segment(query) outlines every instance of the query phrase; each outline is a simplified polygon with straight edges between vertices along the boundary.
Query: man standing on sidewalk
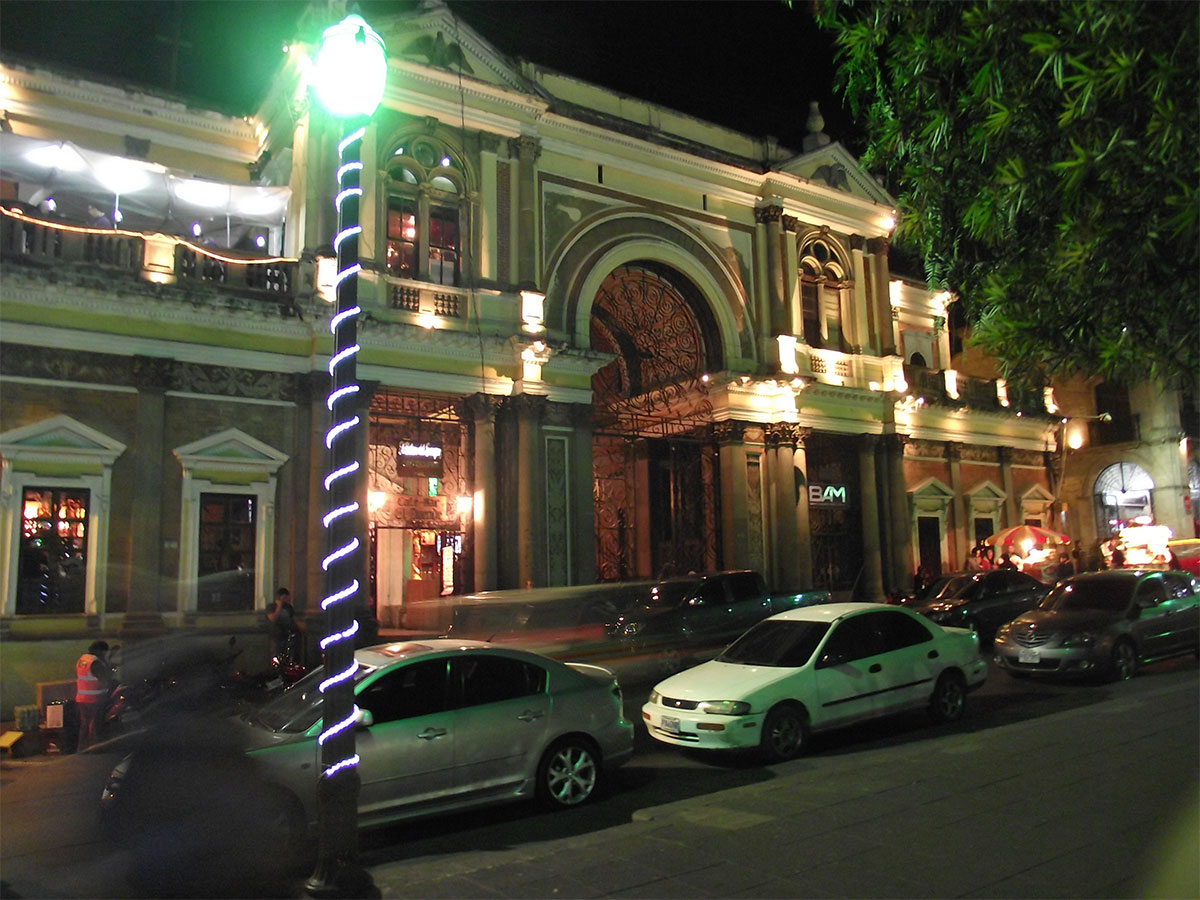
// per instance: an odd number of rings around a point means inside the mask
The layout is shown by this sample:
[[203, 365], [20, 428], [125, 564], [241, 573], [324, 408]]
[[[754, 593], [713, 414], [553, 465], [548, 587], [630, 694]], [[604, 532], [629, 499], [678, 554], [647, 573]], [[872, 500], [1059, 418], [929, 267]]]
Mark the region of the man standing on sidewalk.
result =
[[75, 700], [79, 723], [78, 750], [83, 750], [95, 743], [98, 720], [103, 711], [110, 686], [111, 671], [107, 661], [109, 646], [104, 640], [91, 643], [86, 652], [75, 663], [76, 687]]

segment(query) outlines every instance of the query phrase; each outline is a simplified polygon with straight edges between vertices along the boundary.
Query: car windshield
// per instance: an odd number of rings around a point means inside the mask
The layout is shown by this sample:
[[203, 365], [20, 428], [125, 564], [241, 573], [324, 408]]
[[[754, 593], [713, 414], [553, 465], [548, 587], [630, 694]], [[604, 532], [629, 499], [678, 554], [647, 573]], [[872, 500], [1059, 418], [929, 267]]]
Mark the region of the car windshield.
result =
[[[306, 731], [321, 718], [320, 685], [325, 677], [324, 667], [318, 667], [275, 698], [249, 714], [248, 718], [251, 723], [274, 731], [297, 733]], [[376, 668], [360, 664], [355, 676], [356, 685]]]
[[717, 657], [718, 661], [727, 663], [795, 668], [805, 665], [811, 657], [817, 645], [828, 630], [828, 623], [808, 621], [770, 620], [758, 623], [727, 648]]
[[1130, 601], [1133, 583], [1126, 579], [1093, 579], [1080, 581], [1066, 581], [1050, 591], [1040, 604], [1040, 608], [1059, 611], [1079, 609], [1091, 609], [1114, 612], [1122, 612], [1127, 608]]
[[928, 597], [932, 600], [943, 600], [964, 598], [969, 594], [970, 590], [976, 583], [976, 578], [972, 575], [961, 575], [951, 577], [939, 584], [935, 582], [936, 591], [931, 591]]

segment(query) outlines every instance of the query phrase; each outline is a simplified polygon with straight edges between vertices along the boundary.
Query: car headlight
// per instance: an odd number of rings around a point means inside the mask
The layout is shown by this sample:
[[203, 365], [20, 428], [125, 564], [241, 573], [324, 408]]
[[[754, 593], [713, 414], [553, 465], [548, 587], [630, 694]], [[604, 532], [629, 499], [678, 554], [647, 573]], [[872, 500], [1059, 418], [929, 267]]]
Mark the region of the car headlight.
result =
[[1007, 639], [1011, 629], [1010, 624], [1007, 623], [1000, 626], [995, 633], [994, 640], [997, 643], [1001, 642]]
[[740, 716], [749, 714], [751, 710], [750, 704], [743, 701], [724, 700], [720, 701], [702, 701], [697, 708], [700, 712], [717, 715]]
[[656, 688], [650, 692], [648, 700], [649, 704], [658, 704], [661, 695], [659, 693]]
[[1067, 634], [1062, 641], [1062, 646], [1067, 647], [1088, 647], [1094, 644], [1097, 640], [1097, 636], [1094, 632], [1082, 631]]

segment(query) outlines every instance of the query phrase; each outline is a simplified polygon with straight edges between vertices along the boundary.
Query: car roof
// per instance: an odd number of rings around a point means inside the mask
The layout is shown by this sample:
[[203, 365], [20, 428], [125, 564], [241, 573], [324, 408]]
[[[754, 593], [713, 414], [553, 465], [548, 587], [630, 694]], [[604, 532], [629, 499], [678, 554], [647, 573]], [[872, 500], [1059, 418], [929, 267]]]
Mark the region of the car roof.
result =
[[357, 650], [355, 654], [356, 660], [361, 664], [377, 668], [389, 665], [401, 660], [417, 658], [447, 651], [474, 649], [495, 649], [495, 645], [482, 641], [446, 638], [433, 638], [416, 640], [399, 641], [375, 645]]
[[902, 610], [899, 606], [889, 604], [868, 602], [839, 602], [796, 608], [771, 616], [773, 620], [832, 622], [846, 615], [857, 612], [869, 610]]
[[1159, 570], [1134, 569], [1125, 569], [1107, 570], [1081, 573], [1073, 576], [1067, 580], [1075, 583], [1093, 581], [1122, 581], [1138, 579], [1148, 575], [1159, 574]]

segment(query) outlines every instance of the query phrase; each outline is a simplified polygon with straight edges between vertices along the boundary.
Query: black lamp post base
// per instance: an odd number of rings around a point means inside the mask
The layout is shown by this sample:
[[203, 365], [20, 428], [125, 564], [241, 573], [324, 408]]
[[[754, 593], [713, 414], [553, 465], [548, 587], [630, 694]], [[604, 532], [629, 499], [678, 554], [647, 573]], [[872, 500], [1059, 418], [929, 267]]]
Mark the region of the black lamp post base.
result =
[[304, 882], [305, 896], [313, 898], [377, 898], [381, 896], [368, 871], [356, 862], [335, 858], [318, 860], [316, 870]]

